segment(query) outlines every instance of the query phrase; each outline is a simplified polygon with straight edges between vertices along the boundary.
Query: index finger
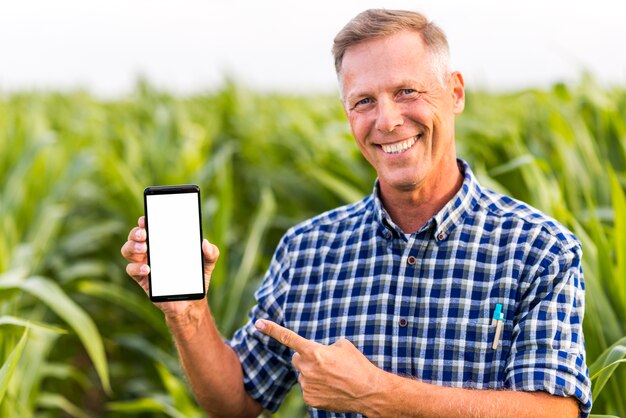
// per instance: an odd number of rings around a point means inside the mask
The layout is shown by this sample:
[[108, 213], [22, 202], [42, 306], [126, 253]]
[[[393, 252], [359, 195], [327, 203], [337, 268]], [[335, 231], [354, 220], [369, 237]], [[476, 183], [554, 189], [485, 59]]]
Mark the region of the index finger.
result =
[[142, 216], [138, 219], [138, 226], [131, 229], [128, 236], [128, 240], [137, 241], [145, 241], [146, 239], [145, 218], [146, 217]]
[[293, 331], [279, 325], [274, 322], [268, 320], [258, 319], [255, 323], [256, 329], [265, 334], [273, 338], [280, 343], [292, 349], [301, 354], [305, 353], [320, 344], [302, 337]]

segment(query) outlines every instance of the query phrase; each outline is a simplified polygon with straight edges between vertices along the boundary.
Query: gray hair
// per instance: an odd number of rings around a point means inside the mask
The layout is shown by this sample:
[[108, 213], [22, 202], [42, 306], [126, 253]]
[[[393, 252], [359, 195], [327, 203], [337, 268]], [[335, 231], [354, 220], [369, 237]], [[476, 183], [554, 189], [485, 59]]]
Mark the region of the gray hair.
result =
[[332, 51], [334, 58], [336, 72], [341, 84], [341, 68], [344, 55], [348, 48], [366, 40], [388, 36], [406, 30], [417, 32], [421, 35], [425, 45], [432, 58], [433, 68], [442, 86], [450, 74], [450, 59], [449, 48], [446, 36], [442, 29], [430, 21], [421, 13], [410, 11], [378, 9], [370, 9], [359, 14], [344, 26], [334, 39]]

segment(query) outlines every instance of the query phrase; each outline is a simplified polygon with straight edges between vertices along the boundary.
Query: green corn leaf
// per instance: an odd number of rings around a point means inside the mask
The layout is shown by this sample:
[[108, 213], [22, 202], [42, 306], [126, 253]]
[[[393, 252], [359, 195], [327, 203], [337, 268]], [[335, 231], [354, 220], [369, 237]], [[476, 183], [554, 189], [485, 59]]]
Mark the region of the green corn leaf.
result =
[[117, 402], [111, 402], [107, 403], [107, 410], [114, 412], [134, 414], [143, 413], [163, 413], [172, 418], [188, 418], [165, 401], [155, 396], [151, 398], [143, 398], [131, 401]]
[[29, 328], [26, 328], [23, 333], [17, 345], [13, 349], [5, 361], [0, 369], [0, 403], [1, 405], [5, 394], [12, 375], [15, 369], [20, 358], [26, 342], [28, 336]]
[[359, 201], [364, 197], [363, 193], [347, 183], [326, 171], [315, 167], [308, 167], [307, 169], [311, 177], [315, 179], [325, 187], [337, 195], [341, 199], [343, 203], [351, 203]]
[[84, 390], [88, 389], [91, 383], [86, 375], [82, 371], [75, 367], [68, 364], [60, 363], [45, 363], [42, 368], [41, 373], [48, 378], [53, 378], [61, 380], [72, 380], [79, 384]]
[[165, 351], [152, 343], [140, 335], [119, 335], [114, 339], [119, 345], [135, 351], [155, 363], [161, 363], [167, 365], [169, 370], [173, 370], [180, 366], [177, 357], [172, 354]]
[[54, 393], [43, 392], [39, 394], [37, 402], [40, 407], [47, 409], [57, 409], [63, 411], [68, 415], [75, 418], [90, 418], [88, 414], [83, 410], [68, 400], [68, 399], [61, 395]]
[[599, 396], [606, 384], [620, 364], [626, 362], [626, 337], [620, 340], [607, 349], [602, 354], [589, 368], [590, 377], [593, 382], [594, 380], [593, 393], [593, 401]]
[[503, 164], [493, 168], [489, 172], [489, 176], [496, 177], [510, 172], [518, 169], [521, 167], [535, 162], [535, 157], [529, 154], [524, 154], [509, 161]]
[[134, 414], [156, 412], [166, 412], [166, 405], [152, 398], [142, 398], [137, 400], [118, 402], [107, 402], [107, 410], [114, 412], [118, 412]]
[[13, 325], [45, 331], [60, 334], [66, 334], [67, 330], [55, 326], [40, 322], [28, 320], [8, 315], [0, 317], [0, 325]]
[[84, 280], [78, 283], [77, 288], [80, 292], [115, 304], [135, 314], [154, 329], [160, 332], [164, 338], [170, 338], [170, 334], [167, 328], [162, 314], [149, 300], [142, 290], [137, 287], [139, 295], [131, 292], [123, 287], [111, 282], [92, 281]]
[[255, 262], [265, 233], [272, 219], [276, 208], [275, 201], [271, 192], [268, 188], [264, 188], [261, 193], [260, 204], [253, 217], [252, 226], [251, 230], [248, 235], [242, 259], [231, 283], [229, 297], [223, 321], [225, 328], [230, 331], [237, 325], [236, 322], [239, 312], [244, 309], [239, 302], [242, 298], [245, 286], [250, 281], [253, 268]]
[[[626, 279], [626, 196], [618, 179], [613, 170], [610, 170], [611, 188], [611, 193], [613, 204], [614, 214], [614, 223], [616, 264], [614, 273], [616, 277]], [[613, 290], [619, 295], [622, 308], [626, 306], [626, 283], [623, 279], [620, 283], [616, 283], [616, 288]]]
[[0, 282], [0, 289], [18, 287], [34, 296], [42, 301], [53, 311], [66, 322], [74, 330], [85, 347], [91, 358], [102, 383], [103, 387], [107, 393], [111, 393], [108, 372], [108, 368], [101, 337], [93, 321], [80, 306], [75, 303], [57, 284], [50, 280], [42, 277], [34, 276], [22, 281]]
[[156, 363], [155, 365], [162, 381], [170, 397], [171, 397], [174, 408], [188, 418], [195, 416], [200, 416], [201, 412], [189, 395], [186, 385], [178, 378], [169, 371], [166, 366], [161, 363]]

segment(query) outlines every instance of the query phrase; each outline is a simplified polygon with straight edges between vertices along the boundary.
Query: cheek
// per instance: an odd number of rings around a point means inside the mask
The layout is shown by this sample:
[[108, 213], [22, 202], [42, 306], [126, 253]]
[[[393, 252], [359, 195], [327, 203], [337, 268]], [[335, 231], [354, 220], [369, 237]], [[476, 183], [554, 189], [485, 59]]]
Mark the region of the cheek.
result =
[[415, 103], [408, 109], [406, 114], [411, 116], [409, 117], [414, 120], [423, 124], [430, 125], [434, 122], [436, 122], [437, 114], [436, 110], [431, 103], [422, 100]]
[[362, 115], [349, 115], [348, 119], [352, 133], [358, 143], [362, 142], [367, 134], [368, 129], [367, 128], [365, 118], [362, 117]]

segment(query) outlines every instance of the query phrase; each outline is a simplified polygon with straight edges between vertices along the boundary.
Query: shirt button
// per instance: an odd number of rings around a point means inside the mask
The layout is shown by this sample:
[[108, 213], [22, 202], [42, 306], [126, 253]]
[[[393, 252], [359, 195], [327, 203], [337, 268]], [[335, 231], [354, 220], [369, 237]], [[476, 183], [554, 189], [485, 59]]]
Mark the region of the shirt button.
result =
[[384, 233], [384, 237], [388, 240], [391, 239], [392, 235], [390, 231], [386, 230]]
[[402, 317], [399, 321], [399, 326], [401, 327], [405, 327], [409, 324], [408, 323], [407, 319], [403, 318]]
[[416, 261], [416, 257], [412, 256], [409, 256], [407, 260], [408, 264], [411, 265], [415, 265], [417, 260]]
[[445, 239], [446, 237], [444, 233], [440, 232], [437, 236], [437, 240], [441, 241]]

